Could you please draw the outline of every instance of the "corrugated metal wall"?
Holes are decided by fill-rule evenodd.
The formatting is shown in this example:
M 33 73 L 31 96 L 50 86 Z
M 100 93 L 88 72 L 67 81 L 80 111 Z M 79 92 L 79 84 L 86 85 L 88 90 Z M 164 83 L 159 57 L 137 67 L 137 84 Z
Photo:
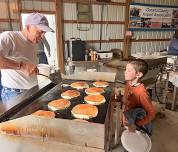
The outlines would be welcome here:
M 22 9 L 25 10 L 32 10 L 36 11 L 34 10 L 47 11 L 55 11 L 55 4 L 54 2 L 44 1 L 40 0 L 42 1 L 38 1 L 32 0 L 33 1 L 27 0 L 22 0 Z
M 100 34 L 100 25 L 96 24 L 93 25 L 91 30 L 89 31 L 78 31 L 77 29 L 77 25 L 75 24 L 65 24 L 64 29 L 65 27 L 65 40 L 69 40 L 72 37 L 77 38 L 79 37 L 84 40 L 99 40 Z M 132 52 L 130 53 L 145 52 L 154 53 L 155 51 L 159 51 L 168 47 L 169 41 L 153 41 L 151 42 L 132 42 L 131 50 Z M 104 21 L 124 21 L 125 19 L 125 6 L 107 5 L 108 6 L 104 6 Z M 123 39 L 124 37 L 124 25 L 122 24 L 110 24 L 108 25 L 104 24 L 103 27 L 103 40 L 114 39 Z M 133 32 L 133 38 L 136 38 L 137 40 L 144 39 L 157 39 L 155 38 L 164 39 L 171 38 L 175 32 L 171 31 L 135 31 L 137 32 Z M 76 10 L 76 4 L 71 4 L 67 3 L 65 4 L 64 5 L 64 19 L 67 20 L 75 20 L 77 19 Z M 134 0 L 133 2 L 150 4 L 167 5 L 177 5 L 178 7 L 178 1 L 176 0 Z M 104 51 L 110 50 L 112 48 L 118 48 L 123 49 L 123 42 L 117 43 L 119 42 L 115 43 L 102 43 L 102 46 L 101 50 Z M 93 20 L 101 20 L 101 5 L 94 5 L 92 6 L 93 12 Z M 99 49 L 99 45 L 98 43 L 90 44 L 90 46 L 91 46 L 98 50 Z M 125 0 L 111 0 L 114 2 L 125 2 Z M 67 13 L 69 9 L 71 13 Z M 82 25 L 85 26 L 87 25 Z
M 91 30 L 87 31 L 77 31 L 77 23 L 64 23 L 64 40 L 68 40 L 73 37 L 77 38 L 79 37 L 84 40 L 100 40 L 100 30 L 101 24 L 93 24 Z M 131 47 L 132 53 L 141 52 L 147 51 L 152 52 L 158 51 L 166 48 L 169 42 L 167 41 L 155 41 L 153 42 L 133 42 Z M 125 21 L 125 6 L 117 5 L 104 5 L 104 12 L 103 21 Z M 55 11 L 55 1 L 49 1 L 22 0 L 22 10 L 28 10 Z M 116 39 L 124 39 L 124 24 L 103 24 L 103 35 L 102 40 Z M 0 0 L 0 19 L 9 19 L 9 15 L 11 19 L 18 19 L 17 4 L 17 0 L 9 0 L 10 4 L 10 14 L 8 14 L 8 8 L 7 4 L 8 0 Z M 143 39 L 152 38 L 150 39 L 159 38 L 171 38 L 174 32 L 164 31 L 135 31 L 133 37 L 138 40 Z M 64 20 L 77 20 L 76 7 L 76 3 L 64 3 Z M 169 5 L 178 5 L 178 0 L 133 0 L 133 2 L 142 3 L 152 4 Z M 118 48 L 123 49 L 123 42 L 113 42 L 109 43 L 102 43 L 102 47 L 101 50 L 104 51 L 110 50 L 112 48 Z M 14 22 L 9 24 L 8 22 L 1 22 L 0 27 L 0 32 L 3 30 L 11 30 L 11 24 L 12 24 L 13 30 L 19 30 L 19 22 Z M 101 21 L 101 5 L 92 5 L 92 12 L 94 21 Z M 90 43 L 89 45 L 94 48 L 98 50 L 99 48 L 99 43 Z M 125 3 L 127 0 L 111 0 L 114 2 L 120 2 Z M 81 24 L 81 26 L 91 26 L 88 24 Z
M 0 3 L 0 19 L 5 19 L 5 20 L 10 18 L 13 19 L 18 19 L 18 13 L 16 13 L 17 9 L 17 0 L 9 0 L 9 4 L 8 5 L 8 0 L 1 0 Z M 8 30 L 17 30 L 19 28 L 19 24 L 17 23 L 9 23 L 6 21 L 4 22 L 0 22 L 0 32 Z M 10 28 L 12 27 L 13 29 Z M 9 12 L 8 10 L 9 8 Z
M 0 0 L 0 19 L 4 19 L 6 19 L 3 21 L 1 20 L 0 25 L 0 32 L 9 30 L 18 30 L 20 29 L 19 22 L 18 4 L 18 0 L 5 0 Z M 35 10 L 44 11 L 55 11 L 55 2 L 42 1 L 28 0 L 21 0 L 22 6 L 21 4 L 23 12 L 24 11 L 27 10 L 32 10 L 37 11 Z M 18 21 L 7 22 L 7 18 L 8 20 L 9 18 L 13 20 L 17 20 Z M 9 1 L 9 7 L 10 13 L 8 13 L 8 1 Z M 14 29 L 11 29 L 11 23 L 13 28 Z
M 77 30 L 77 26 L 88 27 L 90 27 L 90 24 L 81 24 L 77 25 L 76 23 L 72 24 L 66 23 L 64 26 L 64 38 L 65 40 L 69 40 L 71 38 L 80 38 L 83 40 L 99 40 L 100 38 L 100 31 L 101 25 L 99 24 L 92 24 L 91 26 L 92 28 L 88 31 L 81 31 Z M 103 20 L 104 21 L 125 21 L 125 6 L 113 5 L 104 5 Z M 124 24 L 103 24 L 102 36 L 102 40 L 117 39 L 123 39 L 124 37 Z M 77 20 L 76 8 L 76 4 L 74 3 L 64 3 L 64 20 Z M 101 9 L 102 5 L 92 5 L 92 11 L 93 21 L 101 21 Z M 102 47 L 101 50 L 104 51 L 110 50 L 112 48 L 119 48 L 123 49 L 122 44 L 111 42 L 113 43 L 102 43 Z M 89 45 L 96 49 L 99 50 L 99 44 L 98 43 L 94 43 Z M 122 0 L 119 0 L 121 1 L 116 0 L 114 1 L 117 2 L 126 2 Z M 68 12 L 70 9 L 70 13 Z

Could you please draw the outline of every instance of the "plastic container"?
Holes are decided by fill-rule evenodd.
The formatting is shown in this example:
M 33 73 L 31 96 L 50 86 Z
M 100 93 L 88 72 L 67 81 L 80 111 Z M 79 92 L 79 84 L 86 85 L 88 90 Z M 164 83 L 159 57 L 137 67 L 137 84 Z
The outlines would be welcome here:
M 75 66 L 72 62 L 70 58 L 68 58 L 65 66 L 65 74 L 68 75 L 72 75 L 73 74 L 75 70 Z
M 37 66 L 39 70 L 39 73 L 44 75 L 46 76 L 39 75 L 37 76 L 38 82 L 39 83 L 40 83 L 50 78 L 47 77 L 49 77 L 51 70 L 51 66 L 47 64 L 40 64 Z

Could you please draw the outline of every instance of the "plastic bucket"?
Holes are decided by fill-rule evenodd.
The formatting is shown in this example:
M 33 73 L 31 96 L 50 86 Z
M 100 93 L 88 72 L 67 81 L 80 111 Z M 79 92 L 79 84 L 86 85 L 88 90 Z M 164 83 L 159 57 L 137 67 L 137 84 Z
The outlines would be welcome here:
M 39 75 L 37 76 L 38 82 L 39 83 L 40 83 L 48 79 L 48 77 L 50 74 L 51 69 L 50 65 L 46 64 L 40 64 L 36 67 L 38 67 L 39 71 L 40 74 L 46 75 L 46 78 L 45 76 Z
M 121 142 L 124 148 L 129 152 L 150 152 L 152 145 L 151 139 L 150 138 L 147 134 L 137 131 L 135 132 L 137 133 L 130 132 L 127 130 L 123 131 L 123 132 L 121 136 Z

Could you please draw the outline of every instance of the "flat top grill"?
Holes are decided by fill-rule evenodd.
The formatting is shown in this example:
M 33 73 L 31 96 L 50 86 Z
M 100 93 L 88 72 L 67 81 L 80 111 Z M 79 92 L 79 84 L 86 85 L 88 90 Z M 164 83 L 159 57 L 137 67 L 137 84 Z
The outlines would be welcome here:
M 15 116 L 16 117 L 20 117 L 26 115 L 28 115 L 38 110 L 49 110 L 47 105 L 50 101 L 55 100 L 61 98 L 61 93 L 69 89 L 76 90 L 76 89 L 71 88 L 70 86 L 64 87 L 58 85 L 56 86 L 47 92 L 39 98 L 34 101 L 29 105 L 26 107 L 24 107 L 22 111 Z M 112 88 L 113 83 L 109 83 L 109 86 L 103 90 L 105 90 L 105 91 L 102 95 L 106 98 L 106 102 L 104 104 L 100 105 L 97 106 L 98 110 L 98 115 L 94 118 L 89 119 L 88 121 L 91 122 L 100 123 L 104 125 L 107 112 L 110 99 L 112 90 L 113 86 Z M 55 116 L 56 118 L 69 119 L 69 120 L 76 119 L 71 113 L 72 108 L 75 106 L 75 105 L 87 103 L 84 101 L 84 97 L 88 94 L 85 93 L 85 89 L 80 89 L 82 90 L 78 90 L 79 91 L 81 95 L 79 97 L 71 99 L 71 103 L 70 107 L 64 110 L 60 110 L 55 112 L 56 116 Z M 77 81 L 79 80 L 63 80 L 63 84 L 70 84 Z M 89 85 L 90 87 L 94 86 L 92 84 L 93 81 L 86 81 Z

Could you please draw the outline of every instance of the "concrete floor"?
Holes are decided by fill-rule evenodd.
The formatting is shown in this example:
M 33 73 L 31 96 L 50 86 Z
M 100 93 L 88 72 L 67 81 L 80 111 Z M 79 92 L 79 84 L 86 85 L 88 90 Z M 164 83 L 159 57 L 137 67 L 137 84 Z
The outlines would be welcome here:
M 153 130 L 153 134 L 151 138 L 152 140 L 152 147 L 151 152 L 178 152 L 178 112 L 171 111 L 169 110 L 165 110 L 165 112 L 164 112 L 166 117 L 164 118 L 160 118 L 158 115 L 156 118 L 153 122 L 154 127 Z M 120 146 L 113 150 L 111 151 L 113 152 L 123 152 L 123 148 Z
M 155 119 L 154 123 L 154 127 L 152 139 L 153 146 L 151 152 L 178 152 L 178 114 L 177 112 L 169 111 L 171 110 L 166 110 L 165 113 L 166 117 L 162 119 L 158 118 Z

